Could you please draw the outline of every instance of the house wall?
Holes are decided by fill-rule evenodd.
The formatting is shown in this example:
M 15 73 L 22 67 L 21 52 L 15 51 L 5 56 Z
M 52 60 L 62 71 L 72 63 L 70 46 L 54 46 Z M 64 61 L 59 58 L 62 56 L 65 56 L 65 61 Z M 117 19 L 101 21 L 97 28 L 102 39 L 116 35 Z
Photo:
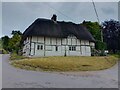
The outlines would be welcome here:
M 24 44 L 23 49 L 23 55 L 25 56 L 29 56 L 30 50 L 30 38 L 27 37 L 25 41 L 24 39 L 24 43 L 22 44 Z
M 40 37 L 31 37 L 27 38 L 24 42 L 25 44 L 23 48 L 23 52 L 25 52 L 24 55 L 27 56 L 33 56 L 37 57 L 46 56 L 65 56 L 63 55 L 70 56 L 91 56 L 91 47 L 94 47 L 94 43 L 90 42 L 86 40 L 80 40 L 73 36 L 72 37 L 64 38 L 56 38 Z M 70 49 L 69 47 L 71 46 L 75 46 L 76 48 L 76 50 L 74 51 L 72 51 L 68 50 Z M 42 51 L 40 48 L 38 51 L 38 44 L 41 48 L 42 45 Z M 56 50 L 57 47 L 57 52 Z

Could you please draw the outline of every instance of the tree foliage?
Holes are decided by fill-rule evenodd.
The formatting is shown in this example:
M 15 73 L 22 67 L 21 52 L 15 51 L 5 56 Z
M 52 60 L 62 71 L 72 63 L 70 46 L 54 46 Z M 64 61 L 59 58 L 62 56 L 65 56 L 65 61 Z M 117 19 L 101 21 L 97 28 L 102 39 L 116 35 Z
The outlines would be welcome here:
M 10 38 L 7 36 L 5 36 L 1 38 L 2 40 L 2 48 L 8 51 L 9 50 L 8 45 L 9 47 Z
M 19 31 L 12 31 L 11 35 L 12 33 L 12 37 L 10 38 L 7 36 L 2 37 L 3 47 L 3 49 L 8 50 L 6 51 L 12 52 L 19 53 L 17 52 L 21 49 L 20 44 L 21 39 L 22 35 L 23 34 Z
M 107 46 L 108 50 L 114 52 L 112 53 L 117 53 L 115 52 L 120 51 L 120 22 L 118 21 L 112 20 L 108 20 L 110 21 L 104 21 L 102 24 L 103 30 L 103 34 L 104 40 L 107 44 Z
M 18 52 L 20 49 L 20 47 L 21 35 L 20 36 L 17 32 L 16 34 L 14 34 L 12 38 L 10 40 L 9 45 L 10 51 L 12 51 L 18 53 Z
M 16 34 L 21 35 L 23 34 L 19 31 L 15 31 L 13 30 L 11 34 L 14 36 Z
M 96 41 L 95 48 L 98 50 L 103 50 L 107 47 L 105 46 L 106 44 L 105 43 L 101 41 L 101 29 L 102 29 L 98 22 L 85 21 L 84 20 L 82 24 L 87 27 L 87 28 L 92 35 L 95 39 Z
M 87 27 L 90 32 L 96 40 L 100 40 L 101 42 L 101 27 L 98 23 L 98 22 L 84 21 L 83 20 L 83 25 Z

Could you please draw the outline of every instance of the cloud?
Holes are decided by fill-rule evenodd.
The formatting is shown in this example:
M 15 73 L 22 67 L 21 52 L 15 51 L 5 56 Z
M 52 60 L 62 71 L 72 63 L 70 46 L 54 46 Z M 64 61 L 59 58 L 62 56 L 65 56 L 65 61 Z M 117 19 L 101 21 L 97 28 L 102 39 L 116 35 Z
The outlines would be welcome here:
M 52 16 L 52 14 L 57 14 L 57 16 L 58 20 L 63 21 L 71 21 L 75 23 L 80 23 L 84 20 L 94 21 L 98 21 L 97 20 L 93 6 L 91 2 L 3 2 L 2 7 L 3 12 L 2 14 L 2 18 L 3 34 L 6 35 L 10 35 L 11 31 L 15 29 L 19 29 L 21 32 L 25 31 L 25 30 L 35 19 L 40 18 L 46 18 L 50 19 Z M 95 3 L 100 20 L 101 21 L 103 21 L 107 19 L 116 19 L 117 17 L 118 10 L 117 9 L 117 3 Z M 112 10 L 114 11 L 111 11 Z
M 107 14 L 111 14 L 115 13 L 115 10 L 112 8 L 102 8 L 101 11 L 102 9 L 103 13 Z
M 3 2 L 92 2 L 92 0 L 1 0 Z M 95 2 L 119 2 L 119 0 L 93 0 Z

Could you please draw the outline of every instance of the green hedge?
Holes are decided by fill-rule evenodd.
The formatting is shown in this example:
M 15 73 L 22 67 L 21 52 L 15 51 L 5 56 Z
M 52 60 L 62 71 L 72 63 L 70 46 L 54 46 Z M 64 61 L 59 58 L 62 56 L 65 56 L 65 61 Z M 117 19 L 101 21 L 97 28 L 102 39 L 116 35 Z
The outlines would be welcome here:
M 106 43 L 100 41 L 96 41 L 95 49 L 96 48 L 98 50 L 105 50 L 106 48 Z

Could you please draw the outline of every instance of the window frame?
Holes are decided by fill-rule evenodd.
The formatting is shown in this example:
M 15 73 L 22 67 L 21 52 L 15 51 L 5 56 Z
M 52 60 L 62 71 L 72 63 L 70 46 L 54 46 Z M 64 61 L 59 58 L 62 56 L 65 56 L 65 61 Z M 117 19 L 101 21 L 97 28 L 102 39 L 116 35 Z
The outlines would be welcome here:
M 40 45 L 37 45 L 37 50 L 40 50 Z
M 76 46 L 69 46 L 69 51 L 76 51 Z
M 43 45 L 40 45 L 40 50 L 43 50 Z
M 37 50 L 43 50 L 43 45 L 37 45 Z

